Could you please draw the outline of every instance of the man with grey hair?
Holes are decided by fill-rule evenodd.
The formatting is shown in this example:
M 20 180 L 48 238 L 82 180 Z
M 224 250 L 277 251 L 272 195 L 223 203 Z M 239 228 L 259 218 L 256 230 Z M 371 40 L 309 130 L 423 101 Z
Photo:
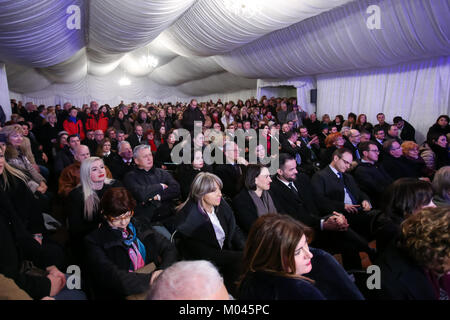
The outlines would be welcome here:
M 223 279 L 216 268 L 211 262 L 204 260 L 196 261 L 179 261 L 163 271 L 150 288 L 147 298 L 149 300 L 229 300 L 229 295 L 224 285 Z
M 359 131 L 355 129 L 350 129 L 348 137 L 348 141 L 345 142 L 344 147 L 348 149 L 352 152 L 353 159 L 357 162 L 361 161 L 361 156 L 358 149 L 358 146 L 360 142 L 360 133 Z
M 137 202 L 135 213 L 135 217 L 143 225 L 150 225 L 156 222 L 161 222 L 170 217 L 173 211 L 173 205 L 172 200 L 176 199 L 180 194 L 180 187 L 178 183 L 169 172 L 154 167 L 153 156 L 149 145 L 139 145 L 134 148 L 133 156 L 136 167 L 126 174 L 123 181 L 126 188 L 130 191 Z M 173 229 L 169 225 L 168 229 Z
M 122 180 L 124 178 L 125 174 L 132 170 L 135 166 L 133 159 L 133 154 L 131 146 L 128 141 L 121 141 L 118 145 L 118 152 L 105 159 L 105 164 L 110 168 L 114 178 L 118 180 Z

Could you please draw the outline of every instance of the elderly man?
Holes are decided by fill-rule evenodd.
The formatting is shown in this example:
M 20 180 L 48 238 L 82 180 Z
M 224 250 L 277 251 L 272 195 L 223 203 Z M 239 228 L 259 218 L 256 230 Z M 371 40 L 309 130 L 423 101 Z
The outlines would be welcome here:
M 75 149 L 75 153 L 74 158 L 75 158 L 75 162 L 64 169 L 61 174 L 59 178 L 58 185 L 58 195 L 63 198 L 66 198 L 69 194 L 80 182 L 80 167 L 82 162 L 90 157 L 90 152 L 88 147 L 84 145 L 80 145 Z M 112 175 L 109 169 L 105 165 L 106 175 L 108 178 L 112 179 Z
M 105 164 L 109 167 L 112 173 L 114 178 L 118 180 L 122 180 L 124 178 L 125 174 L 132 170 L 135 166 L 133 159 L 133 152 L 130 143 L 127 141 L 121 141 L 118 145 L 118 153 L 112 155 L 105 160 Z
M 133 149 L 137 146 L 141 144 L 146 144 L 146 142 L 143 135 L 143 129 L 141 125 L 136 125 L 134 133 L 129 136 L 127 140 L 129 141 L 131 146 Z
M 358 145 L 360 142 L 360 137 L 361 139 L 360 133 L 359 131 L 355 129 L 351 129 L 349 134 L 348 137 L 348 141 L 345 142 L 344 147 L 352 151 L 352 155 L 354 160 L 357 161 L 361 160 L 361 156 L 358 150 Z
M 133 155 L 134 160 L 137 167 L 126 174 L 123 181 L 126 188 L 130 191 L 137 202 L 135 213 L 136 218 L 144 225 L 148 225 L 155 222 L 162 221 L 169 217 L 172 212 L 172 200 L 176 199 L 180 194 L 180 187 L 177 181 L 167 171 L 154 167 L 153 156 L 149 145 L 140 145 L 134 148 Z

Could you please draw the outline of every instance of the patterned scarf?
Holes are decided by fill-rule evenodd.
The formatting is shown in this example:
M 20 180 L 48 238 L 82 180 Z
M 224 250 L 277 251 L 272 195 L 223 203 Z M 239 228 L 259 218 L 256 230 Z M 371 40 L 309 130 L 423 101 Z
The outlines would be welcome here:
M 129 272 L 133 272 L 142 267 L 145 266 L 146 252 L 145 246 L 143 244 L 137 237 L 135 228 L 131 222 L 130 222 L 125 230 L 122 231 L 123 242 L 128 248 L 128 253 L 131 261 L 130 266 Z

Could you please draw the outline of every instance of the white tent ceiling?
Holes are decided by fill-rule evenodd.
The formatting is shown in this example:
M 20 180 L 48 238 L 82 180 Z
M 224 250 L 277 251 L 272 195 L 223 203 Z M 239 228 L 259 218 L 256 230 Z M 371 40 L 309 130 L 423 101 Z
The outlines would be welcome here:
M 256 78 L 286 79 L 300 76 L 389 65 L 411 60 L 450 55 L 450 1 L 444 0 L 170 0 L 1 0 L 0 5 L 0 62 L 5 62 L 10 90 L 19 93 L 62 90 L 84 93 L 77 89 L 88 87 L 89 83 L 105 81 L 101 95 L 111 97 L 118 84 L 106 85 L 121 75 L 127 75 L 148 83 L 145 90 L 155 90 L 154 95 L 166 92 L 168 96 L 190 95 L 194 96 L 256 88 Z M 366 12 L 369 5 L 379 5 L 382 24 L 382 29 L 369 29 L 366 23 L 371 14 Z M 80 21 L 80 28 L 70 28 Z M 79 7 L 79 20 L 75 15 Z

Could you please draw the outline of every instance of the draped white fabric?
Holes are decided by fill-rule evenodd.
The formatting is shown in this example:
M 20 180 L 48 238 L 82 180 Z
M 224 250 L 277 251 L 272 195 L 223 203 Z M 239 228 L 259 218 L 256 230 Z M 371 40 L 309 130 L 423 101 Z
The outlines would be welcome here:
M 444 56 L 450 54 L 450 2 L 430 0 L 362 0 L 352 2 L 347 5 L 262 37 L 255 41 L 225 54 L 215 57 L 216 61 L 227 71 L 246 77 L 273 78 L 289 78 L 304 75 L 391 65 L 401 62 L 436 56 Z M 380 6 L 381 29 L 370 30 L 365 23 L 369 15 L 365 12 L 370 5 Z
M 265 0 L 249 0 L 245 1 L 227 0 L 198 0 L 177 22 L 161 35 L 167 46 L 176 53 L 185 56 L 206 56 L 224 53 L 248 43 L 268 33 L 288 26 L 353 0 L 306 0 L 302 1 L 282 0 L 275 1 Z M 236 15 L 233 9 L 238 7 L 247 6 L 253 10 L 246 15 Z
M 429 127 L 434 124 L 438 116 L 442 114 L 450 114 L 450 56 L 421 61 L 412 62 L 390 67 L 348 72 L 342 72 L 317 76 L 318 99 L 317 104 L 319 117 L 325 113 L 332 115 L 343 114 L 345 118 L 349 112 L 365 113 L 369 122 L 377 124 L 376 114 L 380 112 L 385 113 L 387 122 L 392 123 L 393 117 L 399 115 L 412 124 L 416 129 L 416 138 L 419 142 L 424 140 Z
M 0 106 L 2 106 L 2 108 L 8 120 L 10 116 L 11 115 L 10 100 L 8 86 L 6 71 L 4 63 L 0 63 Z

